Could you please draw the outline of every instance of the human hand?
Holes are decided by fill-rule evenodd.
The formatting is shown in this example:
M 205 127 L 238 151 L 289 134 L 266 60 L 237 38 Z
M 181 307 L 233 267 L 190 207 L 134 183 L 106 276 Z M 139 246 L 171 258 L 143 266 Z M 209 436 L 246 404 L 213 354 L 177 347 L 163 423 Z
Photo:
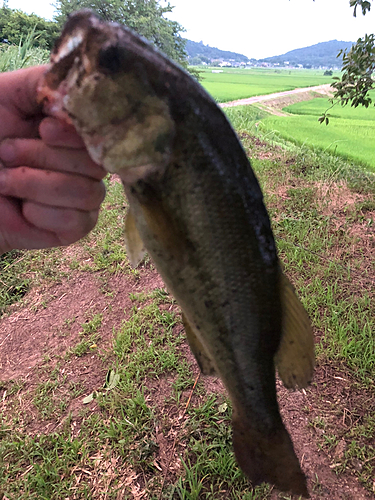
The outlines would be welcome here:
M 50 117 L 43 117 L 40 106 L 37 101 L 37 87 L 39 80 L 45 71 L 45 67 L 35 67 L 0 75 L 0 254 L 12 249 L 31 248 L 45 248 L 73 243 L 89 232 L 96 224 L 100 205 L 106 195 L 102 179 L 107 173 L 91 160 L 80 138 L 72 127 Z

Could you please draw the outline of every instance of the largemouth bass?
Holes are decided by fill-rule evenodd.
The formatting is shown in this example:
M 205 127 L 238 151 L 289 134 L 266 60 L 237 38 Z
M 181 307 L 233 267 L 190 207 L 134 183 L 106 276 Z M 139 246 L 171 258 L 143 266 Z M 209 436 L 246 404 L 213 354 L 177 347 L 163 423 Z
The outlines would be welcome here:
M 69 18 L 51 56 L 51 65 L 40 87 L 40 94 L 47 112 L 74 124 L 94 161 L 121 177 L 130 208 L 126 219 L 125 236 L 129 257 L 133 265 L 137 265 L 147 250 L 169 289 L 181 307 L 189 344 L 204 374 L 216 374 L 222 379 L 233 405 L 233 444 L 238 463 L 254 485 L 267 481 L 285 491 L 308 496 L 305 477 L 301 470 L 290 439 L 280 416 L 276 394 L 275 365 L 286 387 L 304 387 L 311 379 L 314 363 L 313 340 L 309 321 L 289 282 L 282 273 L 269 220 L 259 185 L 237 137 L 221 110 L 197 82 L 143 39 L 121 26 L 102 21 L 89 11 L 80 11 Z

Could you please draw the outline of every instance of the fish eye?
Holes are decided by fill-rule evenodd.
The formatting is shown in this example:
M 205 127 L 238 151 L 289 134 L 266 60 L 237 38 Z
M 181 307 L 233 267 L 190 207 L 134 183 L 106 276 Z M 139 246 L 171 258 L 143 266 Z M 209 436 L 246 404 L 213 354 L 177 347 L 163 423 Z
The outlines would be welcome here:
M 112 45 L 100 50 L 98 58 L 98 64 L 100 69 L 108 71 L 110 73 L 115 73 L 120 72 L 124 61 L 124 57 L 123 50 L 117 45 Z

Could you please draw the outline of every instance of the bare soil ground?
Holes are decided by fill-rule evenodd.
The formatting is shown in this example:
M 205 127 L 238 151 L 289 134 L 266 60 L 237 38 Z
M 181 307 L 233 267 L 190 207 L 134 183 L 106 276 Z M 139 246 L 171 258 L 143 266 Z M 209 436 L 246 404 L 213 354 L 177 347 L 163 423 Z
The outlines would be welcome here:
M 162 287 L 162 279 L 150 265 L 142 265 L 137 276 L 119 273 L 111 277 L 107 285 L 110 294 L 104 294 L 96 274 L 72 270 L 69 280 L 31 290 L 25 307 L 16 304 L 8 315 L 0 320 L 0 371 L 2 384 L 0 388 L 0 408 L 5 411 L 9 403 L 6 382 L 12 380 L 22 380 L 22 385 L 17 393 L 21 408 L 28 417 L 24 422 L 30 434 L 48 433 L 59 428 L 68 412 L 73 412 L 73 424 L 79 432 L 80 411 L 83 407 L 82 395 L 72 400 L 59 421 L 41 419 L 27 395 L 28 391 L 40 382 L 47 356 L 64 355 L 79 337 L 80 325 L 86 321 L 88 312 L 103 314 L 98 351 L 106 352 L 113 343 L 113 328 L 118 328 L 133 306 L 128 294 Z M 307 477 L 312 499 L 351 500 L 371 499 L 375 497 L 360 484 L 352 467 L 340 468 L 347 445 L 346 437 L 353 424 L 375 409 L 374 391 L 358 390 L 358 386 L 344 367 L 320 360 L 317 367 L 313 384 L 307 391 L 288 392 L 278 383 L 279 402 L 284 420 L 293 440 L 297 454 Z M 106 364 L 93 355 L 88 354 L 81 357 L 70 357 L 64 369 L 68 380 L 82 384 L 84 395 L 102 387 L 106 371 Z M 157 431 L 158 449 L 155 462 L 164 472 L 169 465 L 172 475 L 182 472 L 176 449 L 171 461 L 172 446 L 176 435 L 172 428 L 169 432 Z M 163 407 L 163 402 L 171 390 L 172 380 L 166 377 L 152 387 L 148 396 L 150 405 Z M 344 203 L 355 203 L 356 196 L 330 185 L 332 205 L 326 210 L 339 215 Z M 132 471 L 122 469 L 125 484 L 130 487 L 133 495 L 125 498 L 146 498 L 142 488 L 142 480 Z M 277 148 L 271 150 L 260 142 L 257 146 L 255 154 L 259 157 L 267 153 L 270 159 L 284 154 Z M 218 379 L 204 379 L 205 387 L 208 392 L 223 392 L 223 387 Z M 191 364 L 192 375 L 198 375 L 198 368 L 185 342 L 180 348 Z M 325 434 L 332 432 L 339 436 L 338 444 L 331 449 L 323 445 Z M 290 498 L 273 491 L 270 498 Z M 177 408 L 168 411 L 182 421 Z M 92 412 L 98 411 L 94 401 L 91 406 Z M 176 335 L 182 330 L 180 325 L 175 327 Z M 323 419 L 327 423 L 323 429 L 319 424 Z M 358 471 L 363 467 L 363 463 L 357 463 Z
M 1 322 L 0 344 L 1 348 L 1 381 L 18 379 L 24 382 L 22 390 L 18 393 L 21 409 L 29 415 L 27 426 L 29 434 L 49 433 L 58 430 L 63 421 L 41 421 L 31 401 L 23 396 L 40 382 L 46 355 L 64 354 L 78 337 L 79 325 L 85 321 L 85 315 L 88 310 L 104 313 L 110 308 L 112 313 L 106 315 L 101 330 L 100 349 L 104 351 L 113 343 L 113 327 L 120 325 L 124 318 L 124 312 L 132 307 L 128 294 L 161 287 L 162 281 L 156 271 L 142 269 L 138 280 L 128 277 L 115 276 L 109 285 L 115 296 L 105 299 L 94 276 L 74 272 L 69 282 L 56 285 L 42 291 L 43 296 L 49 295 L 48 306 L 42 310 L 32 310 L 39 300 L 39 292 L 27 308 L 16 310 Z M 345 436 L 353 422 L 369 411 L 369 405 L 375 410 L 375 402 L 371 394 L 357 391 L 349 376 L 338 367 L 322 364 L 317 367 L 313 386 L 305 391 L 289 392 L 278 382 L 279 403 L 284 420 L 292 438 L 297 454 L 307 478 L 312 499 L 358 500 L 375 498 L 359 483 L 357 478 L 348 470 L 342 473 L 336 472 L 344 453 L 346 445 Z M 74 357 L 66 364 L 65 371 L 68 381 L 84 384 L 84 395 L 100 389 L 105 378 L 106 368 L 95 356 Z M 330 427 L 343 436 L 336 448 L 329 453 L 320 446 L 325 431 L 316 424 L 322 419 L 329 421 Z M 169 460 L 175 434 L 171 431 L 168 437 L 159 431 L 159 452 L 156 460 L 164 470 Z M 149 405 L 161 405 L 171 391 L 172 379 L 158 380 L 150 395 Z M 81 395 L 71 401 L 65 412 L 66 416 L 71 411 L 78 433 L 80 421 L 79 414 L 83 406 Z M 224 392 L 223 386 L 217 378 L 205 378 L 205 389 L 210 392 Z M 181 348 L 191 364 L 194 377 L 198 374 L 199 370 L 185 342 Z M 66 334 L 65 318 L 76 318 L 75 326 Z M 7 408 L 6 390 L 0 391 L 2 410 Z M 274 491 L 271 496 L 272 500 L 280 499 L 278 491 Z M 178 464 L 178 457 L 174 456 L 171 464 Z M 181 472 L 179 467 L 174 472 Z M 96 410 L 94 403 L 92 411 Z

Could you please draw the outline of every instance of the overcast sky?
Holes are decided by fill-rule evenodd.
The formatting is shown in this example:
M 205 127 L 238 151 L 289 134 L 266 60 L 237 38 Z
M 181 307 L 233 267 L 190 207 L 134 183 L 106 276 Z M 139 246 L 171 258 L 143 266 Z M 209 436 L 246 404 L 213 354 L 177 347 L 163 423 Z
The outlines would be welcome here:
M 202 40 L 205 44 L 225 50 L 230 50 L 244 54 L 250 58 L 260 58 L 282 54 L 290 50 L 334 39 L 348 41 L 353 41 L 367 33 L 372 33 L 375 27 L 373 11 L 363 17 L 359 11 L 355 19 L 349 4 L 349 0 L 291 0 L 231 0 L 227 2 L 216 0 L 171 0 L 170 4 L 175 6 L 169 17 L 179 22 L 186 30 L 185 37 L 198 42 Z M 21 9 L 29 13 L 34 12 L 40 16 L 51 19 L 54 11 L 50 0 L 9 0 L 8 7 Z

